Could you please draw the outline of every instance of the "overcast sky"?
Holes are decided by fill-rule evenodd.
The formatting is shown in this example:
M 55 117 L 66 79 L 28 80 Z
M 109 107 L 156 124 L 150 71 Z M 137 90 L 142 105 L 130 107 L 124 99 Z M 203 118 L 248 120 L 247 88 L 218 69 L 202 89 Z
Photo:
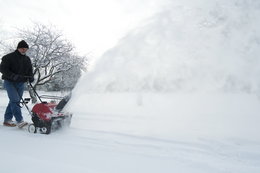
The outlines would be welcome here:
M 66 38 L 72 41 L 76 47 L 77 51 L 82 54 L 92 53 L 95 56 L 99 56 L 106 50 L 111 47 L 128 31 L 136 26 L 144 19 L 155 13 L 162 5 L 161 0 L 36 0 L 29 0 L 25 1 L 17 0 L 0 0 L 0 26 L 7 32 L 11 33 L 15 32 L 15 28 L 31 27 L 32 21 L 42 23 L 55 25 L 60 30 L 62 30 Z M 8 34 L 9 38 L 13 37 Z

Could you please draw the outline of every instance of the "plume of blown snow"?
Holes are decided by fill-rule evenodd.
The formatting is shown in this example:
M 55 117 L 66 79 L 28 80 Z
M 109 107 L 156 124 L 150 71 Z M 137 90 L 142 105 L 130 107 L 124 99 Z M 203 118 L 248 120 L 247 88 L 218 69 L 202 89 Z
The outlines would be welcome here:
M 174 1 L 168 4 L 160 12 L 143 22 L 143 24 L 130 32 L 123 38 L 118 43 L 115 47 L 106 52 L 97 62 L 94 69 L 80 80 L 86 82 L 83 90 L 88 91 L 154 91 L 158 92 L 188 90 L 213 90 L 255 92 L 259 91 L 260 87 L 260 62 L 259 57 L 260 51 L 259 47 L 260 43 L 260 21 L 257 19 L 260 14 L 260 2 L 256 1 L 234 0 L 227 1 L 221 0 L 205 1 L 207 0 L 198 0 L 193 2 L 187 1 Z

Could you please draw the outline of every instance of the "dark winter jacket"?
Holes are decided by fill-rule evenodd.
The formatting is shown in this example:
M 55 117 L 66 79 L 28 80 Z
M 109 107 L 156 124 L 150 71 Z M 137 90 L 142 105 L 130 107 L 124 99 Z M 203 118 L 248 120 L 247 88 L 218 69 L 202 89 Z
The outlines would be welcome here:
M 5 80 L 9 80 L 15 82 L 26 82 L 31 75 L 32 78 L 33 74 L 33 73 L 31 61 L 29 57 L 25 55 L 23 55 L 17 50 L 15 51 L 4 56 L 3 56 L 0 68 L 0 70 L 2 74 L 2 79 Z

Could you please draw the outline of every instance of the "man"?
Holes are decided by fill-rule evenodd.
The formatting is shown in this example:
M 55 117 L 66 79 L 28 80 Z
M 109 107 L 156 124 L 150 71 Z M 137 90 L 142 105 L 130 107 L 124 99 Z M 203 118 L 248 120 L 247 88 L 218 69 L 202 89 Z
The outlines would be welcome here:
M 4 87 L 6 90 L 9 98 L 9 102 L 6 109 L 4 116 L 4 125 L 12 127 L 17 126 L 21 128 L 22 127 L 28 124 L 29 123 L 24 122 L 23 117 L 21 112 L 20 101 L 22 97 L 24 90 L 24 83 L 28 81 L 33 82 L 34 79 L 33 76 L 32 66 L 30 58 L 26 56 L 26 52 L 29 48 L 28 44 L 23 40 L 18 43 L 17 48 L 15 51 L 4 56 L 3 56 L 0 68 L 0 70 L 2 74 L 2 78 L 4 81 Z M 16 122 L 12 121 L 14 115 Z

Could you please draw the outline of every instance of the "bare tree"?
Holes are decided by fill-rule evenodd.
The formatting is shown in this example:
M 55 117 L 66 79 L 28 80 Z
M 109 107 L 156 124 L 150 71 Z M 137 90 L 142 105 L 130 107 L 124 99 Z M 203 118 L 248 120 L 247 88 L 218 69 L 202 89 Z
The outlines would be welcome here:
M 68 71 L 75 67 L 80 69 L 84 69 L 86 64 L 86 57 L 79 56 L 74 52 L 74 48 L 72 44 L 67 40 L 63 36 L 61 32 L 56 30 L 51 26 L 47 26 L 39 23 L 34 23 L 34 28 L 30 29 L 19 30 L 19 37 L 26 40 L 29 43 L 30 47 L 28 54 L 32 60 L 32 62 L 34 69 L 33 73 L 35 80 L 32 86 L 36 89 L 37 86 L 43 85 L 51 81 L 54 77 L 56 75 L 62 72 Z

